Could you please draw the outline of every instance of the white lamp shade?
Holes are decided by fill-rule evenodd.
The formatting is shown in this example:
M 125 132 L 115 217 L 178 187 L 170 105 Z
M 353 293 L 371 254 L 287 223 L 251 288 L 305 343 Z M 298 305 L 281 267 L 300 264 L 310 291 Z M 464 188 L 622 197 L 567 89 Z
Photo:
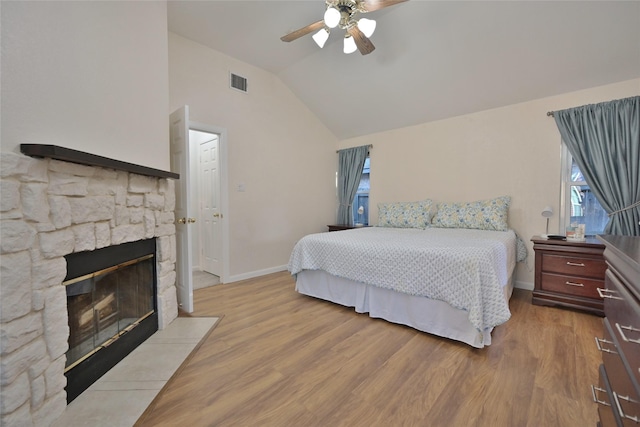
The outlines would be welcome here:
M 553 208 L 550 206 L 548 206 L 544 208 L 541 214 L 543 217 L 548 218 L 553 216 Z
M 353 38 L 349 35 L 344 38 L 344 47 L 343 51 L 345 54 L 349 54 L 354 52 L 358 49 Z
M 322 48 L 326 42 L 329 36 L 329 32 L 325 29 L 323 28 L 315 34 L 312 37 L 319 47 Z
M 334 28 L 339 24 L 341 17 L 341 15 L 339 11 L 333 7 L 328 7 L 324 14 L 324 21 L 326 26 L 330 28 Z
M 361 18 L 358 22 L 357 26 L 362 32 L 366 37 L 371 37 L 375 30 L 376 26 L 376 21 L 374 20 L 369 19 L 365 18 Z

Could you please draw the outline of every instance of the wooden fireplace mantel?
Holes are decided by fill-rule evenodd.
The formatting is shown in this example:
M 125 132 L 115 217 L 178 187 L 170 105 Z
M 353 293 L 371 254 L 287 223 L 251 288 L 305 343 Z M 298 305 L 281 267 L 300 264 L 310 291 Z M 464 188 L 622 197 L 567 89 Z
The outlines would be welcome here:
M 180 175 L 173 172 L 156 169 L 92 154 L 85 152 L 54 145 L 40 144 L 20 144 L 20 151 L 24 154 L 33 157 L 44 158 L 48 158 L 70 162 L 85 165 L 102 167 L 125 171 L 158 178 L 166 178 L 179 179 Z

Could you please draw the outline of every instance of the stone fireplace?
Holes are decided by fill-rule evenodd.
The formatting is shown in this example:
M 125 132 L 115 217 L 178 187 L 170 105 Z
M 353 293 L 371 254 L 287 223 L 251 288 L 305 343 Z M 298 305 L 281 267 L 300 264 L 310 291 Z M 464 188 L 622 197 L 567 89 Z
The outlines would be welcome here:
M 171 174 L 96 156 L 88 155 L 79 160 L 65 158 L 72 150 L 63 149 L 46 158 L 36 158 L 14 153 L 2 153 L 0 157 L 1 231 L 0 283 L 2 296 L 0 310 L 0 385 L 1 391 L 0 424 L 49 426 L 63 412 L 67 402 L 65 371 L 70 334 L 67 311 L 68 294 L 63 283 L 68 274 L 66 257 L 72 254 L 94 251 L 138 241 L 152 240 L 156 246 L 153 261 L 156 274 L 156 306 L 158 326 L 161 330 L 177 316 L 176 276 L 175 271 L 176 252 L 174 215 L 175 203 L 174 183 Z M 101 299 L 101 305 L 110 305 L 109 295 Z M 111 326 L 106 320 L 100 326 Z

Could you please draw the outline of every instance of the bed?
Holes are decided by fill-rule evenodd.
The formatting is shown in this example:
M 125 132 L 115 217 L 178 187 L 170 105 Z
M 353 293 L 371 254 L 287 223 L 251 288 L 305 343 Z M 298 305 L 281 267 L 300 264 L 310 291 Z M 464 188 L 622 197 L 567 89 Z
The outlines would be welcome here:
M 491 331 L 510 318 L 509 303 L 513 287 L 513 273 L 520 256 L 519 240 L 513 230 L 485 230 L 473 228 L 433 227 L 430 216 L 420 223 L 421 227 L 406 227 L 407 221 L 401 222 L 405 227 L 381 226 L 307 235 L 298 241 L 291 254 L 288 268 L 296 281 L 296 291 L 302 294 L 333 302 L 390 322 L 406 325 L 421 331 L 462 342 L 476 348 L 491 345 Z

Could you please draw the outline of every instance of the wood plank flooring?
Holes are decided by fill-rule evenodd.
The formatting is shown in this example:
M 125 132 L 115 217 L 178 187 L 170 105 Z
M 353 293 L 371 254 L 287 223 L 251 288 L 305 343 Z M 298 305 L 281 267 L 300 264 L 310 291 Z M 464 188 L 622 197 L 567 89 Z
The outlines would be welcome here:
M 601 357 L 595 346 L 594 336 L 602 336 L 602 318 L 562 309 L 530 305 L 531 292 L 515 289 L 510 305 L 513 318 L 495 329 L 491 347 L 479 349 L 356 313 L 351 309 L 295 293 L 293 280 L 287 271 L 241 282 L 196 290 L 194 294 L 195 316 L 224 316 L 210 335 L 185 363 L 139 420 L 135 426 L 431 426 L 579 427 L 596 425 L 598 409 L 591 399 L 590 384 L 596 384 Z

